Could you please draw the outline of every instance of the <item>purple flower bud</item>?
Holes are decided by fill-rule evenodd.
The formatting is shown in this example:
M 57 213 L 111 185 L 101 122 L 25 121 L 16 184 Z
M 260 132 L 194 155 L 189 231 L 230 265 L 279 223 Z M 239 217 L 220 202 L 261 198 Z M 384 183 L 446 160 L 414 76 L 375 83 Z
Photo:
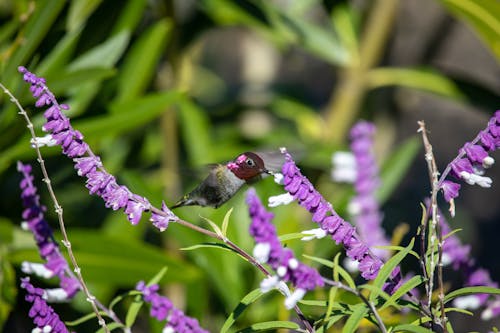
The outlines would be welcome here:
M 445 200 L 448 202 L 457 197 L 458 197 L 461 185 L 457 183 L 450 181 L 446 180 L 442 182 L 441 188 L 443 192 Z
M 170 210 L 164 202 L 162 202 L 162 210 L 163 214 L 162 215 L 155 212 L 152 213 L 150 220 L 156 228 L 163 232 L 165 230 L 166 230 L 170 222 L 178 220 L 177 216 Z
M 257 243 L 256 248 L 260 250 L 267 248 L 265 255 L 259 252 L 266 261 L 278 274 L 281 279 L 286 282 L 290 282 L 298 288 L 306 290 L 312 290 L 319 286 L 324 286 L 323 280 L 319 274 L 315 269 L 297 261 L 293 253 L 290 249 L 283 248 L 278 238 L 276 230 L 271 221 L 275 215 L 267 211 L 257 196 L 254 189 L 250 189 L 247 193 L 247 202 L 249 209 L 250 216 L 252 220 L 249 231 L 251 235 Z
M 155 284 L 148 287 L 142 280 L 136 285 L 136 290 L 142 292 L 144 301 L 152 305 L 151 306 L 150 315 L 160 321 L 166 320 L 164 332 L 176 332 L 209 333 L 200 327 L 198 321 L 185 315 L 182 311 L 174 307 L 171 301 L 167 298 L 158 294 L 159 287 Z
M 43 297 L 44 293 L 43 289 L 35 288 L 30 282 L 29 278 L 21 278 L 21 288 L 25 289 L 27 293 L 25 297 L 25 300 L 33 304 L 32 305 L 29 311 L 29 315 L 33 320 L 34 323 L 41 332 L 49 331 L 56 333 L 65 333 L 69 332 L 55 311 L 45 301 Z
M 482 164 L 484 159 L 488 157 L 488 153 L 484 150 L 484 148 L 478 145 L 474 145 L 470 143 L 466 143 L 462 149 L 460 151 L 465 153 L 471 162 L 477 162 L 481 164 Z

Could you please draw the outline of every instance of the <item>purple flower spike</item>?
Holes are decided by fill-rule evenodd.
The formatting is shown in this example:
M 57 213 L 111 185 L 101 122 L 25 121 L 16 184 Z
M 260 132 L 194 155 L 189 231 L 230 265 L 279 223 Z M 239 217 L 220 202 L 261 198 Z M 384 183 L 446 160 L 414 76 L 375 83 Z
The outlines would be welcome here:
M 359 261 L 359 268 L 363 277 L 368 280 L 374 279 L 383 264 L 382 260 L 371 252 L 367 246 L 363 246 L 364 243 L 351 225 L 340 217 L 334 210 L 332 206 L 314 188 L 308 179 L 302 175 L 299 168 L 297 167 L 290 154 L 283 149 L 285 156 L 285 162 L 282 168 L 282 172 L 284 176 L 285 189 L 297 200 L 299 204 L 308 210 L 313 216 L 320 210 L 327 208 L 325 214 L 321 211 L 320 215 L 322 219 L 318 220 L 318 215 L 316 219 L 321 229 L 325 230 L 338 243 L 342 243 L 347 251 L 347 255 L 351 257 L 351 259 Z M 298 188 L 308 188 L 309 192 L 306 198 L 298 195 Z
M 304 290 L 312 290 L 318 287 L 322 287 L 325 283 L 317 270 L 298 261 L 291 250 L 283 247 L 278 238 L 275 226 L 270 222 L 275 215 L 267 211 L 256 194 L 254 189 L 249 189 L 247 193 L 247 202 L 249 209 L 250 216 L 252 220 L 249 231 L 251 235 L 257 243 L 254 249 L 254 255 L 259 262 L 269 264 L 277 273 L 280 279 L 286 282 L 291 282 L 296 288 Z M 301 297 L 289 302 L 290 308 L 303 297 Z
M 26 220 L 25 225 L 33 234 L 40 252 L 40 256 L 47 262 L 43 266 L 34 263 L 24 262 L 21 269 L 26 273 L 32 273 L 47 278 L 57 276 L 60 280 L 60 285 L 66 294 L 61 297 L 67 299 L 71 298 L 79 291 L 80 287 L 79 282 L 72 276 L 68 275 L 69 266 L 66 260 L 62 255 L 57 244 L 55 242 L 52 231 L 44 217 L 45 207 L 40 204 L 36 188 L 33 184 L 34 177 L 31 174 L 32 167 L 18 162 L 17 169 L 23 174 L 23 178 L 20 183 L 22 191 L 21 197 L 25 208 L 23 212 L 23 218 Z
M 185 315 L 182 311 L 174 307 L 171 301 L 167 298 L 158 294 L 159 287 L 156 283 L 148 287 L 142 280 L 136 286 L 136 290 L 142 292 L 144 301 L 152 305 L 151 306 L 150 315 L 160 321 L 166 320 L 166 323 L 163 332 L 176 332 L 209 333 L 200 327 L 198 321 Z
M 150 220 L 156 228 L 163 232 L 165 230 L 166 230 L 170 222 L 174 222 L 178 220 L 178 217 L 169 209 L 165 203 L 166 202 L 162 202 L 162 209 L 163 215 L 161 215 L 155 212 L 152 213 Z
M 387 246 L 391 242 L 386 238 L 384 229 L 381 227 L 383 215 L 380 211 L 379 204 L 374 193 L 380 187 L 379 171 L 373 150 L 373 144 L 376 128 L 374 124 L 366 121 L 360 121 L 352 127 L 350 132 L 351 144 L 351 150 L 354 156 L 356 173 L 355 185 L 356 195 L 350 202 L 349 209 L 361 238 L 372 251 L 378 256 L 387 260 L 389 253 L 387 250 L 373 248 L 375 246 Z
M 472 142 L 467 142 L 459 151 L 460 154 L 448 165 L 451 170 L 451 174 L 455 177 L 462 180 L 471 185 L 477 184 L 482 187 L 491 187 L 492 179 L 488 177 L 483 176 L 484 170 L 494 164 L 494 159 L 488 155 L 488 152 L 494 151 L 500 147 L 500 110 L 497 110 L 489 121 L 486 129 L 480 132 Z M 443 191 L 446 200 L 449 202 L 458 196 L 459 185 L 441 178 L 440 186 Z M 453 204 L 451 207 L 452 215 L 454 214 Z
M 34 323 L 41 332 L 68 333 L 68 330 L 55 311 L 46 302 L 44 298 L 45 294 L 44 290 L 40 288 L 36 288 L 30 283 L 30 279 L 27 277 L 21 279 L 21 287 L 26 290 L 25 300 L 33 304 L 29 312 L 29 316 L 32 318 Z
M 49 133 L 46 138 L 34 140 L 40 144 L 55 143 L 61 146 L 63 154 L 73 159 L 78 175 L 87 178 L 86 185 L 90 193 L 102 197 L 105 202 L 105 206 L 114 210 L 124 209 L 130 222 L 135 225 L 139 222 L 144 211 L 150 211 L 152 207 L 146 199 L 134 194 L 126 187 L 117 183 L 115 177 L 105 171 L 99 157 L 94 154 L 84 140 L 83 134 L 72 128 L 69 118 L 65 116 L 63 110 L 68 110 L 70 106 L 59 104 L 53 94 L 46 85 L 45 79 L 38 77 L 22 66 L 17 69 L 23 74 L 23 79 L 31 85 L 30 90 L 36 99 L 36 107 L 43 107 L 48 106 L 44 113 L 46 122 L 42 129 Z M 179 220 L 169 209 L 154 209 L 155 213 L 151 220 L 158 229 L 165 230 L 169 222 Z

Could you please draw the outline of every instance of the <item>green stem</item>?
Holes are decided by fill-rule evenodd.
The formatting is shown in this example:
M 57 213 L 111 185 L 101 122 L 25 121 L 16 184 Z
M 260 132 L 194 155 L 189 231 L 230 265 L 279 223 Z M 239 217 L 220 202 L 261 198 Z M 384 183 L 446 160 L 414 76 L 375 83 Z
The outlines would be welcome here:
M 374 4 L 364 30 L 360 45 L 359 56 L 359 62 L 352 64 L 343 70 L 340 74 L 339 82 L 327 107 L 325 113 L 325 117 L 327 126 L 324 135 L 325 141 L 338 143 L 342 141 L 353 122 L 367 90 L 367 74 L 379 61 L 386 44 L 395 16 L 399 0 L 377 0 Z

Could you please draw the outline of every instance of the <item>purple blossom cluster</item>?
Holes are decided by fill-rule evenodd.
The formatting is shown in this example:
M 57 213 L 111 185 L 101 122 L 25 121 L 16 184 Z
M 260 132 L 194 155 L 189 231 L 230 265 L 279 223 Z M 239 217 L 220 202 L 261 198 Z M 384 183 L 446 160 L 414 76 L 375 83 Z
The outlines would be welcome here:
M 254 249 L 254 255 L 260 262 L 269 264 L 277 274 L 280 280 L 287 282 L 291 282 L 295 287 L 305 290 L 312 290 L 317 287 L 321 287 L 325 284 L 317 270 L 298 261 L 295 257 L 292 250 L 283 247 L 278 238 L 275 226 L 271 222 L 275 214 L 267 211 L 256 194 L 254 189 L 250 189 L 247 193 L 247 197 L 246 201 L 249 208 L 249 213 L 252 221 L 250 225 L 249 232 L 256 242 L 256 246 Z
M 64 115 L 63 110 L 70 109 L 67 105 L 59 104 L 46 85 L 45 79 L 37 76 L 21 66 L 18 70 L 23 74 L 23 79 L 31 85 L 30 89 L 33 95 L 37 100 L 35 105 L 40 108 L 48 107 L 44 114 L 46 122 L 42 129 L 49 134 L 49 138 L 43 138 L 36 141 L 40 145 L 50 143 L 60 145 L 64 154 L 73 159 L 78 175 L 87 178 L 86 186 L 91 194 L 100 196 L 105 202 L 106 207 L 115 210 L 123 209 L 129 221 L 135 226 L 140 220 L 144 211 L 153 211 L 150 220 L 160 231 L 164 231 L 170 222 L 178 220 L 177 216 L 170 211 L 163 202 L 161 210 L 151 206 L 147 199 L 131 192 L 127 187 L 118 184 L 114 176 L 105 171 L 99 157 L 93 153 L 83 139 L 83 135 L 78 131 L 72 128 L 69 118 Z
M 476 184 L 482 187 L 491 187 L 492 180 L 488 177 L 484 176 L 485 169 L 489 167 L 494 163 L 494 159 L 487 154 L 500 148 L 500 110 L 497 110 L 493 116 L 489 121 L 486 129 L 482 130 L 472 142 L 467 142 L 459 151 L 460 155 L 450 163 L 451 173 L 456 179 L 461 179 L 467 183 L 472 185 Z M 440 183 L 440 187 L 443 192 L 444 197 L 447 202 L 450 202 L 459 195 L 460 185 L 456 182 L 443 179 Z
M 323 230 L 335 240 L 337 244 L 343 244 L 347 254 L 350 258 L 359 262 L 359 269 L 363 277 L 368 280 L 374 279 L 377 275 L 383 263 L 381 259 L 373 254 L 365 243 L 361 240 L 354 227 L 340 217 L 335 211 L 330 203 L 326 201 L 305 176 L 303 176 L 288 152 L 284 151 L 285 157 L 285 162 L 282 167 L 284 187 L 286 191 L 296 199 L 301 206 L 305 208 L 313 215 L 312 220 L 318 224 L 322 230 Z
M 373 139 L 376 129 L 374 124 L 364 121 L 360 121 L 353 126 L 350 132 L 351 143 L 350 147 L 356 163 L 356 179 L 354 185 L 356 191 L 356 195 L 351 201 L 349 207 L 360 237 L 373 252 L 373 253 L 382 258 L 387 259 L 389 255 L 389 251 L 382 249 L 374 248 L 374 246 L 386 246 L 390 244 L 381 225 L 383 218 L 375 192 L 380 187 L 379 170 L 373 151 Z
M 21 196 L 24 208 L 22 215 L 24 221 L 23 226 L 32 232 L 40 252 L 40 256 L 46 261 L 45 265 L 26 262 L 22 263 L 22 270 L 26 273 L 33 273 L 45 278 L 50 278 L 56 276 L 59 278 L 61 290 L 56 291 L 52 290 L 48 294 L 59 301 L 72 298 L 80 289 L 80 285 L 77 279 L 73 276 L 69 274 L 69 267 L 67 262 L 61 253 L 57 244 L 54 239 L 52 231 L 44 217 L 45 206 L 40 204 L 37 189 L 33 184 L 34 177 L 31 173 L 32 167 L 28 164 L 24 165 L 20 161 L 17 165 L 18 171 L 22 173 L 23 177 L 20 183 L 20 187 L 22 191 Z
M 136 290 L 142 292 L 144 301 L 151 305 L 150 315 L 160 321 L 166 320 L 166 324 L 162 332 L 167 333 L 209 333 L 200 327 L 197 319 L 186 316 L 182 311 L 174 307 L 171 301 L 167 298 L 158 294 L 159 286 L 155 284 L 148 286 L 141 280 L 136 286 Z
M 30 282 L 30 280 L 28 277 L 21 279 L 21 288 L 25 289 L 27 293 L 24 299 L 32 304 L 29 313 L 29 317 L 32 318 L 36 328 L 31 331 L 37 333 L 47 332 L 56 333 L 65 333 L 69 332 L 66 327 L 52 307 L 47 304 L 46 299 L 46 293 L 43 289 L 34 287 Z
M 482 268 L 478 267 L 474 259 L 470 255 L 470 246 L 463 244 L 456 234 L 451 234 L 451 229 L 444 217 L 440 213 L 440 223 L 443 235 L 450 235 L 444 239 L 443 250 L 443 265 L 452 265 L 454 270 L 462 272 L 465 279 L 465 286 L 485 286 L 498 288 L 498 284 L 492 280 L 488 271 Z M 454 300 L 454 305 L 459 308 L 466 308 L 474 310 L 480 307 L 485 307 L 481 315 L 485 321 L 500 315 L 500 296 L 496 295 L 492 297 L 490 294 L 476 294 L 467 296 L 460 297 Z

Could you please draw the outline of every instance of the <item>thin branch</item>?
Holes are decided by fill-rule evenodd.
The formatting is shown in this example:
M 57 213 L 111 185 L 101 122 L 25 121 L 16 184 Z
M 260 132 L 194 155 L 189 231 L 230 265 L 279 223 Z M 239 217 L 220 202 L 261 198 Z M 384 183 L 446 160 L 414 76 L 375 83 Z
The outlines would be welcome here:
M 440 222 L 440 217 L 438 213 L 437 196 L 439 189 L 439 183 L 438 179 L 439 173 L 433 153 L 432 146 L 427 136 L 427 132 L 424 121 L 418 121 L 419 131 L 421 133 L 425 151 L 425 159 L 427 163 L 431 187 L 431 200 L 430 204 L 431 212 L 432 230 L 433 234 L 430 235 L 431 243 L 431 270 L 429 279 L 430 291 L 432 294 L 433 274 L 435 268 L 433 260 L 434 260 L 434 247 L 433 242 L 436 235 L 438 239 L 438 259 L 437 266 L 438 274 L 437 279 L 438 283 L 441 318 L 440 323 L 445 333 L 447 332 L 446 324 L 447 320 L 445 311 L 444 298 L 442 252 L 443 254 L 443 240 Z M 429 297 L 429 305 L 431 301 Z
M 387 330 L 376 308 L 373 303 L 368 300 L 359 290 L 352 288 L 340 282 L 331 280 L 323 277 L 323 281 L 327 284 L 340 289 L 344 290 L 353 294 L 361 299 L 369 308 L 373 314 L 377 323 L 378 327 L 382 333 L 387 333 Z
M 36 140 L 36 135 L 33 124 L 26 112 L 19 102 L 5 86 L 0 83 L 0 86 L 3 90 L 10 98 L 11 102 L 13 102 L 19 110 L 19 114 L 23 116 L 27 124 L 27 127 L 33 139 L 33 143 L 37 156 L 37 161 L 39 162 L 43 176 L 43 182 L 45 183 L 51 198 L 54 204 L 55 210 L 58 217 L 59 226 L 63 237 L 62 244 L 66 247 L 75 273 L 88 302 L 91 304 L 93 311 L 97 316 L 99 325 L 103 328 L 105 332 L 110 333 L 109 329 L 106 324 L 98 309 L 95 296 L 91 294 L 85 282 L 81 273 L 81 269 L 78 264 L 73 252 L 65 227 L 63 216 L 63 208 L 59 203 L 52 186 L 40 149 L 38 142 Z M 115 322 L 122 323 L 113 312 L 107 313 L 107 309 L 103 309 Z

